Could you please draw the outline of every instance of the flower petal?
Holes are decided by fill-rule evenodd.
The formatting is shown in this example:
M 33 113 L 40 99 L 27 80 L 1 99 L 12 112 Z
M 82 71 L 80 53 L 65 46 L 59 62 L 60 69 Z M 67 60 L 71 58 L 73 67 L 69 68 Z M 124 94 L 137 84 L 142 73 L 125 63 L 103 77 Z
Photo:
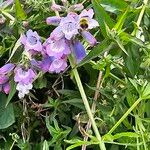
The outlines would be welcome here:
M 94 46 L 97 42 L 97 40 L 95 38 L 90 32 L 86 31 L 82 31 L 81 35 L 82 33 L 82 35 L 88 43 L 92 46 Z
M 84 47 L 81 43 L 80 41 L 75 41 L 75 43 L 73 43 L 73 52 L 77 61 L 77 63 L 81 61 L 86 55 L 86 52 Z
M 46 19 L 46 23 L 49 25 L 55 25 L 55 26 L 59 25 L 60 21 L 61 21 L 61 17 L 53 16 L 54 17 L 49 17 Z
M 9 94 L 10 90 L 10 85 L 8 81 L 7 83 L 3 85 L 3 91 L 7 94 Z
M 0 74 L 8 74 L 9 73 L 14 69 L 15 65 L 11 63 L 7 63 L 9 64 L 6 64 L 2 67 L 0 69 Z

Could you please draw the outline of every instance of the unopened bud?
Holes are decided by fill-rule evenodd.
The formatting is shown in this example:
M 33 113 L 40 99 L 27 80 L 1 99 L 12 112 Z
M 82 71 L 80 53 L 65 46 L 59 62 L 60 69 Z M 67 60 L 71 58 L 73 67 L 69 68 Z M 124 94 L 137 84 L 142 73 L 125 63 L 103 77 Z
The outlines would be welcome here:
M 78 4 L 76 4 L 72 6 L 69 8 L 71 12 L 72 11 L 80 11 L 84 9 L 84 7 L 82 3 Z
M 29 22 L 27 21 L 23 21 L 23 25 L 25 28 L 29 26 Z
M 96 45 L 97 43 L 97 41 L 93 35 L 89 32 L 85 30 L 83 30 L 81 34 L 82 34 L 82 35 L 88 43 L 92 46 Z
M 55 4 L 52 4 L 51 9 L 54 11 L 64 11 L 65 9 L 63 6 Z
M 57 25 L 55 26 L 59 25 L 60 21 L 61 21 L 61 17 L 53 16 L 52 17 L 48 17 L 46 20 L 46 23 L 49 25 Z

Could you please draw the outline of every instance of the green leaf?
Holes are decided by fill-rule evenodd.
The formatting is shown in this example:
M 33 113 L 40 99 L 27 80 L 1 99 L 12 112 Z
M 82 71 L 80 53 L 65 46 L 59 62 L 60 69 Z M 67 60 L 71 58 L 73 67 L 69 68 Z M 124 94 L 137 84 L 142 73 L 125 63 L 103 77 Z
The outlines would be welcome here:
M 43 142 L 43 146 L 42 150 L 49 150 L 48 142 L 46 140 Z
M 123 12 L 123 16 L 122 14 L 118 19 L 118 22 L 115 24 L 114 29 L 118 32 L 120 32 L 124 23 L 129 11 L 129 6 L 124 13 Z
M 19 0 L 15 0 L 15 4 L 16 14 L 16 18 L 21 20 L 25 20 L 27 16 L 26 15 L 25 11 L 23 9 Z
M 128 5 L 127 4 L 124 0 L 117 0 L 119 1 L 115 0 L 101 0 L 101 5 L 106 9 L 104 10 L 108 11 L 112 13 L 118 13 L 118 11 L 121 11 L 127 8 Z
M 84 64 L 89 62 L 91 60 L 97 57 L 103 52 L 103 53 L 110 50 L 113 46 L 113 42 L 112 44 L 111 41 L 107 39 L 104 40 L 90 51 L 88 55 L 76 66 L 78 67 L 84 65 Z
M 144 89 L 143 94 L 142 92 L 142 97 L 144 98 L 148 98 L 146 97 L 150 95 L 150 83 L 148 83 Z
M 123 137 L 127 137 L 136 138 L 140 136 L 136 133 L 134 132 L 121 132 L 123 133 L 118 133 L 113 136 L 114 141 L 116 139 L 118 139 Z
M 14 113 L 13 106 L 14 105 L 10 104 L 6 107 L 5 108 L 6 102 L 6 96 L 4 94 L 0 94 L 0 129 L 4 129 L 12 125 L 15 121 Z
M 7 62 L 9 62 L 14 55 L 16 51 L 21 45 L 20 39 L 18 39 L 17 42 L 16 42 L 14 47 L 9 58 Z
M 79 99 L 75 98 L 73 99 L 64 101 L 61 103 L 69 104 L 79 108 L 83 110 L 84 110 L 85 107 L 84 107 L 82 99 Z
M 111 29 L 113 28 L 114 24 L 114 22 L 106 12 L 102 6 L 100 4 L 101 1 L 99 0 L 92 0 L 92 2 L 95 12 L 95 14 L 98 20 L 101 30 L 102 33 L 105 38 L 107 36 L 107 32 L 106 25 Z
M 139 92 L 138 85 L 136 82 L 137 81 L 130 78 L 129 79 L 129 80 L 135 88 L 137 91 L 138 92 Z
M 7 99 L 6 102 L 6 106 L 4 107 L 8 107 L 7 106 L 13 97 L 16 92 L 16 84 L 13 79 L 10 81 L 10 89 L 11 89 Z
M 123 52 L 127 55 L 129 54 L 127 52 L 123 45 L 122 40 L 121 42 L 119 38 L 115 40 L 118 45 Z

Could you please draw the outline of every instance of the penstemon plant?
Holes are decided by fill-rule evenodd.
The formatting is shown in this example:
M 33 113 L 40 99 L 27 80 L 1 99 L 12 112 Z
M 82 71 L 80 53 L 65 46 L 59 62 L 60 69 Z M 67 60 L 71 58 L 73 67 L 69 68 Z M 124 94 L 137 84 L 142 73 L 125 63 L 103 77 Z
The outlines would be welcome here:
M 34 1 L 30 0 L 25 1 L 13 0 L 2 1 L 0 3 L 0 55 L 2 60 L 0 70 L 0 111 L 1 109 L 0 121 L 0 149 L 41 149 L 45 150 L 52 149 L 61 150 L 80 149 L 84 150 L 89 149 L 112 150 L 116 149 L 143 150 L 149 150 L 150 146 L 149 117 L 150 119 L 149 106 L 150 90 L 149 77 L 149 31 L 150 23 L 149 19 L 150 13 L 148 0 L 141 1 L 137 0 L 132 1 L 98 0 L 86 1 L 63 0 L 59 1 L 51 0 L 38 0 Z

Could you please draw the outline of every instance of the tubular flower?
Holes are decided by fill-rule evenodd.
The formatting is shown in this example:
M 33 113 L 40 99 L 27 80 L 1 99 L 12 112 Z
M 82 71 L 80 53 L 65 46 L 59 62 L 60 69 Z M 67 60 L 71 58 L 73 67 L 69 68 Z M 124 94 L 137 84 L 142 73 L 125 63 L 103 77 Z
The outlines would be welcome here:
M 7 94 L 10 92 L 9 76 L 9 73 L 14 69 L 15 65 L 11 63 L 7 64 L 0 68 L 0 91 L 1 91 Z
M 84 47 L 80 41 L 74 41 L 73 45 L 72 43 L 73 50 L 72 48 L 73 52 L 73 53 L 77 61 L 77 63 L 81 61 L 86 55 L 86 52 Z
M 47 55 L 52 56 L 53 56 L 58 59 L 59 58 L 60 58 L 64 55 L 68 55 L 69 53 L 69 47 L 73 47 L 72 52 L 74 54 L 78 64 L 86 55 L 86 52 L 83 46 L 79 40 L 76 40 L 76 36 L 77 34 L 81 34 L 84 39 L 92 46 L 96 45 L 97 41 L 93 35 L 87 30 L 89 30 L 98 26 L 99 26 L 97 21 L 93 19 L 94 13 L 93 9 L 89 9 L 89 10 L 84 9 L 79 15 L 77 13 L 71 12 L 65 17 L 48 17 L 47 20 L 47 24 L 58 25 L 58 27 L 56 27 L 50 35 L 50 39 L 49 37 L 46 41 L 45 47 Z M 77 5 L 73 6 L 76 7 L 76 6 L 82 9 L 82 4 L 81 5 Z M 67 41 L 69 42 L 64 42 Z
M 69 15 L 67 15 L 67 17 L 62 18 L 60 24 L 59 25 L 61 29 L 61 30 L 64 34 L 65 38 L 69 40 L 74 36 L 77 34 L 78 34 L 78 24 L 76 20 L 77 19 L 73 17 L 75 16 Z
M 18 94 L 19 98 L 23 98 L 25 95 L 29 93 L 29 90 L 31 90 L 33 86 L 32 84 L 36 76 L 35 72 L 31 69 L 24 69 L 19 66 L 19 68 L 18 66 L 15 70 L 15 73 L 14 80 L 17 84 L 16 90 L 17 89 L 19 93 Z
M 67 40 L 64 38 L 57 40 L 53 40 L 50 36 L 43 45 L 45 48 L 47 55 L 52 56 L 56 58 L 60 58 L 64 55 L 66 55 L 70 54 L 70 49 L 67 43 Z
M 60 58 L 62 59 L 54 59 L 51 64 L 49 70 L 49 72 L 60 73 L 60 72 L 65 70 L 67 66 L 67 62 L 65 58 Z
M 85 30 L 83 31 L 82 31 L 81 35 L 82 33 L 82 35 L 88 43 L 92 46 L 96 45 L 97 41 L 93 35 L 89 32 Z
M 32 30 L 28 30 L 26 34 L 27 35 L 23 35 L 20 37 L 20 41 L 24 46 L 26 51 L 30 51 L 28 50 L 34 51 L 38 51 L 38 52 L 42 51 L 42 44 L 39 36 L 36 31 L 33 32 Z

